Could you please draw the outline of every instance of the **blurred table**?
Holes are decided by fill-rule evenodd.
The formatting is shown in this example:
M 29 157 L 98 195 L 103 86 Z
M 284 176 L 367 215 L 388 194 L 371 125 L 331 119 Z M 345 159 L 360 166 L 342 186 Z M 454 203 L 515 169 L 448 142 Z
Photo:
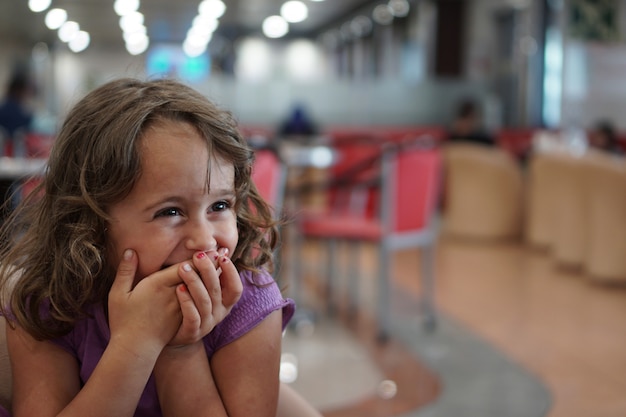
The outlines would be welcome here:
M 279 148 L 279 153 L 282 160 L 286 163 L 288 167 L 309 168 L 325 169 L 333 165 L 337 158 L 336 154 L 332 148 L 326 145 L 318 145 L 314 144 L 308 145 L 296 143 L 283 142 Z
M 48 159 L 21 158 L 5 157 L 0 157 L 0 181 L 13 181 L 39 174 L 43 174 Z

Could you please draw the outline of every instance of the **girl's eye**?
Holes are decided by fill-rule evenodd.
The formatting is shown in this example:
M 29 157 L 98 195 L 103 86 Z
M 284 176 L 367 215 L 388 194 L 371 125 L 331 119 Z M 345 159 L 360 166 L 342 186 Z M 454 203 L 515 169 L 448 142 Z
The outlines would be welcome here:
M 212 211 L 215 212 L 223 211 L 228 209 L 232 206 L 231 205 L 228 201 L 221 201 L 214 203 L 211 208 Z
M 172 207 L 170 207 L 157 212 L 156 217 L 166 217 L 177 216 L 181 215 L 181 211 L 179 209 Z

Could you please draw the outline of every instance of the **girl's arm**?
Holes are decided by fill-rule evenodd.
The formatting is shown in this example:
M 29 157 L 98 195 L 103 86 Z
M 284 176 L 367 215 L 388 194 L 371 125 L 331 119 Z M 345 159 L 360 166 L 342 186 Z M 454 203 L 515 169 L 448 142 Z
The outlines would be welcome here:
M 155 376 L 161 404 L 164 416 L 250 417 L 275 417 L 278 397 L 282 320 L 282 310 L 276 310 L 253 329 L 241 337 L 218 350 L 209 362 L 201 342 L 183 347 L 169 347 L 164 350 L 155 367 Z
M 109 317 L 111 332 L 111 339 L 95 369 L 85 385 L 81 388 L 78 362 L 71 354 L 49 341 L 37 341 L 20 328 L 7 330 L 7 341 L 12 367 L 14 389 L 13 398 L 14 417 L 89 416 L 93 417 L 104 416 L 129 417 L 133 415 L 141 395 L 158 357 L 166 343 L 174 336 L 182 320 L 179 304 L 175 292 L 180 280 L 175 269 L 162 271 L 142 281 L 132 288 L 137 262 L 136 254 L 129 252 L 129 256 L 122 261 L 109 296 Z
M 247 416 L 264 417 L 272 417 L 276 415 L 279 387 L 279 375 L 282 335 L 282 310 L 277 310 L 272 313 L 258 325 L 246 334 L 233 342 L 223 347 L 214 354 L 211 361 L 213 375 L 222 399 L 230 417 L 243 417 Z
M 12 329 L 7 328 L 7 339 L 13 374 L 13 417 L 82 416 L 132 416 L 156 358 L 137 355 L 127 350 L 120 344 L 112 344 L 106 349 L 102 358 L 85 386 L 81 390 L 78 361 L 70 354 L 50 341 L 37 341 L 20 328 Z

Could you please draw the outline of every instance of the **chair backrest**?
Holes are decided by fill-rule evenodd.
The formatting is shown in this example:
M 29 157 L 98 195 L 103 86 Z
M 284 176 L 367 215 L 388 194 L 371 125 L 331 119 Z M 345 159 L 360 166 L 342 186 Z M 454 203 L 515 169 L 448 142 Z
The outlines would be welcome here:
M 438 206 L 441 186 L 442 158 L 440 149 L 436 147 L 430 147 L 426 148 L 418 143 L 413 143 L 389 148 L 383 155 L 382 166 L 382 184 L 380 208 L 383 225 L 388 233 L 398 233 L 423 230 L 430 225 Z
M 381 144 L 376 142 L 354 140 L 356 141 L 345 141 L 332 145 L 337 157 L 337 162 L 331 166 L 328 193 L 328 204 L 331 212 L 336 214 L 347 213 L 370 216 L 374 213 L 376 204 L 376 195 L 378 187 L 377 179 L 380 171 L 380 159 L 382 152 Z
M 286 178 L 286 167 L 279 158 L 276 153 L 269 149 L 260 149 L 255 152 L 255 159 L 252 171 L 252 179 L 261 195 L 273 208 L 276 215 L 280 215 L 282 208 L 284 197 Z
M 502 128 L 496 132 L 495 137 L 497 146 L 516 157 L 522 157 L 528 153 L 532 146 L 532 141 L 537 129 L 533 128 Z

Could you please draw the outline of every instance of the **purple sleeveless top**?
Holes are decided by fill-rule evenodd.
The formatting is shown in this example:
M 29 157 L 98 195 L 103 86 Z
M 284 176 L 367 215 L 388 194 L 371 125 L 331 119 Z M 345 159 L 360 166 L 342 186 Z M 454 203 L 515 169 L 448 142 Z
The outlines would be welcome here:
M 249 271 L 244 271 L 239 274 L 243 284 L 243 292 L 240 299 L 223 321 L 218 324 L 203 340 L 206 352 L 209 358 L 220 348 L 242 336 L 256 326 L 271 313 L 279 309 L 283 310 L 282 322 L 284 329 L 294 313 L 296 307 L 292 299 L 284 299 L 272 276 L 267 272 L 256 274 Z M 110 331 L 103 309 L 94 306 L 90 309 L 91 317 L 78 321 L 72 331 L 66 335 L 51 341 L 70 353 L 78 360 L 80 368 L 80 376 L 82 384 L 86 382 L 94 370 L 102 355 L 110 339 Z M 151 376 L 141 397 L 134 417 L 162 417 L 154 378 Z M 0 406 L 0 417 L 5 416 L 5 411 Z

